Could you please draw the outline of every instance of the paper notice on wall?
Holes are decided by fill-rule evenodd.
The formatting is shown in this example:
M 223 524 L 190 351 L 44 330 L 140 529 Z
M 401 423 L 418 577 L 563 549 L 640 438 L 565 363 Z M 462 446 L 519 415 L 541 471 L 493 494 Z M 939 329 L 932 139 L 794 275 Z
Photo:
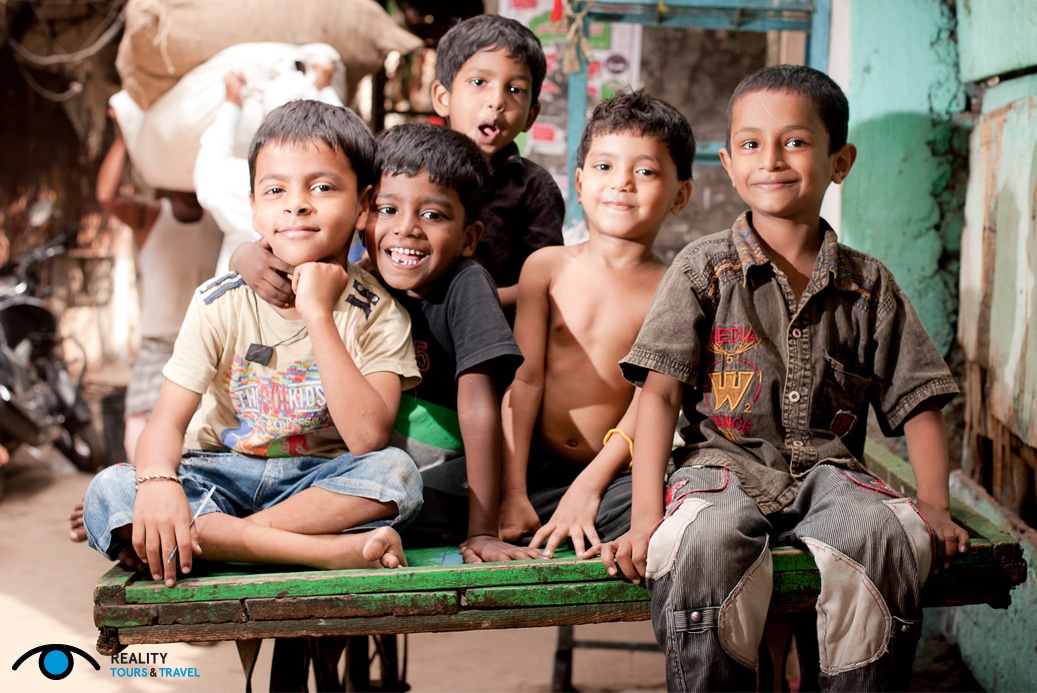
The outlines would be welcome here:
M 541 111 L 531 129 L 517 140 L 523 154 L 543 165 L 553 174 L 563 191 L 567 189 L 566 139 L 568 115 L 568 79 L 561 65 L 567 42 L 567 26 L 562 22 L 550 21 L 555 0 L 500 0 L 498 12 L 503 16 L 514 18 L 530 28 L 541 41 L 547 60 L 547 73 L 540 97 Z M 640 87 L 642 25 L 592 22 L 588 31 L 591 53 L 588 63 L 588 114 L 598 102 L 624 89 Z

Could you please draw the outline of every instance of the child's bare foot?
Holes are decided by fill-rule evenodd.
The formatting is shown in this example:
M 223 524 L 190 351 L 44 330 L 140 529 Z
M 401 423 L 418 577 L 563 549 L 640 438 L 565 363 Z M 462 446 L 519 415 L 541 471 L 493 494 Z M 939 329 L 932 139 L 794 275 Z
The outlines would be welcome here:
M 147 567 L 147 564 L 142 561 L 137 555 L 132 546 L 122 549 L 118 557 L 118 564 L 125 568 L 140 573 L 146 578 L 150 578 L 150 572 Z
M 363 546 L 362 553 L 364 559 L 385 568 L 395 568 L 407 565 L 400 535 L 390 527 L 383 527 L 362 535 L 366 540 Z
M 69 537 L 71 541 L 79 543 L 87 540 L 87 536 L 83 519 L 83 504 L 79 503 L 74 508 L 69 517 L 70 523 L 70 532 Z

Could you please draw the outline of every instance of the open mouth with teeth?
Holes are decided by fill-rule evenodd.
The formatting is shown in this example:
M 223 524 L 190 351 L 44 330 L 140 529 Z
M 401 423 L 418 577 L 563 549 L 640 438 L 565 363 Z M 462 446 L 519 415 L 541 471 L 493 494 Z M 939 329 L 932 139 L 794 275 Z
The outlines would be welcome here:
M 428 257 L 427 253 L 414 249 L 398 247 L 391 247 L 385 251 L 394 265 L 401 266 L 411 267 L 419 265 Z

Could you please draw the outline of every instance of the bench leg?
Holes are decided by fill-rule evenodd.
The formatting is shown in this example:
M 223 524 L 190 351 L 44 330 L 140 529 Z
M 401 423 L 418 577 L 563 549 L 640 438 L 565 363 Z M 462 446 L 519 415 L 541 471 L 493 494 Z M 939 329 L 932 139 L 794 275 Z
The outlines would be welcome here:
M 263 640 L 239 640 L 235 642 L 245 678 L 245 693 L 252 693 L 252 678 L 262 641 Z
M 551 691 L 556 692 L 569 692 L 575 690 L 572 684 L 574 626 L 558 626 L 558 642 L 555 655 Z
M 271 665 L 270 688 L 271 693 L 304 693 L 308 692 L 309 658 L 307 638 L 277 638 L 275 642 Z

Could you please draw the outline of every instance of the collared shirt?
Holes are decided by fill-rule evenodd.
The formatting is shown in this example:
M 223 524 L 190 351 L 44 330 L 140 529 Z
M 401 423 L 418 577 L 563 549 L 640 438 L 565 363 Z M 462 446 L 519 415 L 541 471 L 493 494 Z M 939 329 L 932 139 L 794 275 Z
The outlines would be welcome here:
M 484 226 L 483 234 L 473 257 L 486 268 L 498 287 L 507 287 L 517 284 L 521 268 L 528 256 L 541 247 L 563 244 L 562 230 L 565 211 L 565 203 L 557 184 L 544 168 L 522 157 L 515 143 L 511 143 L 492 158 L 490 163 L 492 171 L 491 192 L 480 216 Z
M 766 255 L 746 213 L 727 231 L 695 241 L 678 254 L 658 288 L 640 334 L 621 366 L 628 380 L 641 386 L 649 369 L 684 382 L 682 409 L 689 423 L 680 431 L 686 444 L 674 453 L 676 463 L 724 466 L 736 473 L 743 487 L 766 515 L 791 502 L 803 476 L 821 462 L 861 469 L 869 404 L 886 435 L 901 435 L 904 420 L 924 401 L 942 406 L 958 392 L 949 369 L 931 341 L 909 301 L 886 267 L 875 258 L 841 245 L 829 225 L 822 219 L 823 242 L 807 287 L 797 305 L 788 280 Z

